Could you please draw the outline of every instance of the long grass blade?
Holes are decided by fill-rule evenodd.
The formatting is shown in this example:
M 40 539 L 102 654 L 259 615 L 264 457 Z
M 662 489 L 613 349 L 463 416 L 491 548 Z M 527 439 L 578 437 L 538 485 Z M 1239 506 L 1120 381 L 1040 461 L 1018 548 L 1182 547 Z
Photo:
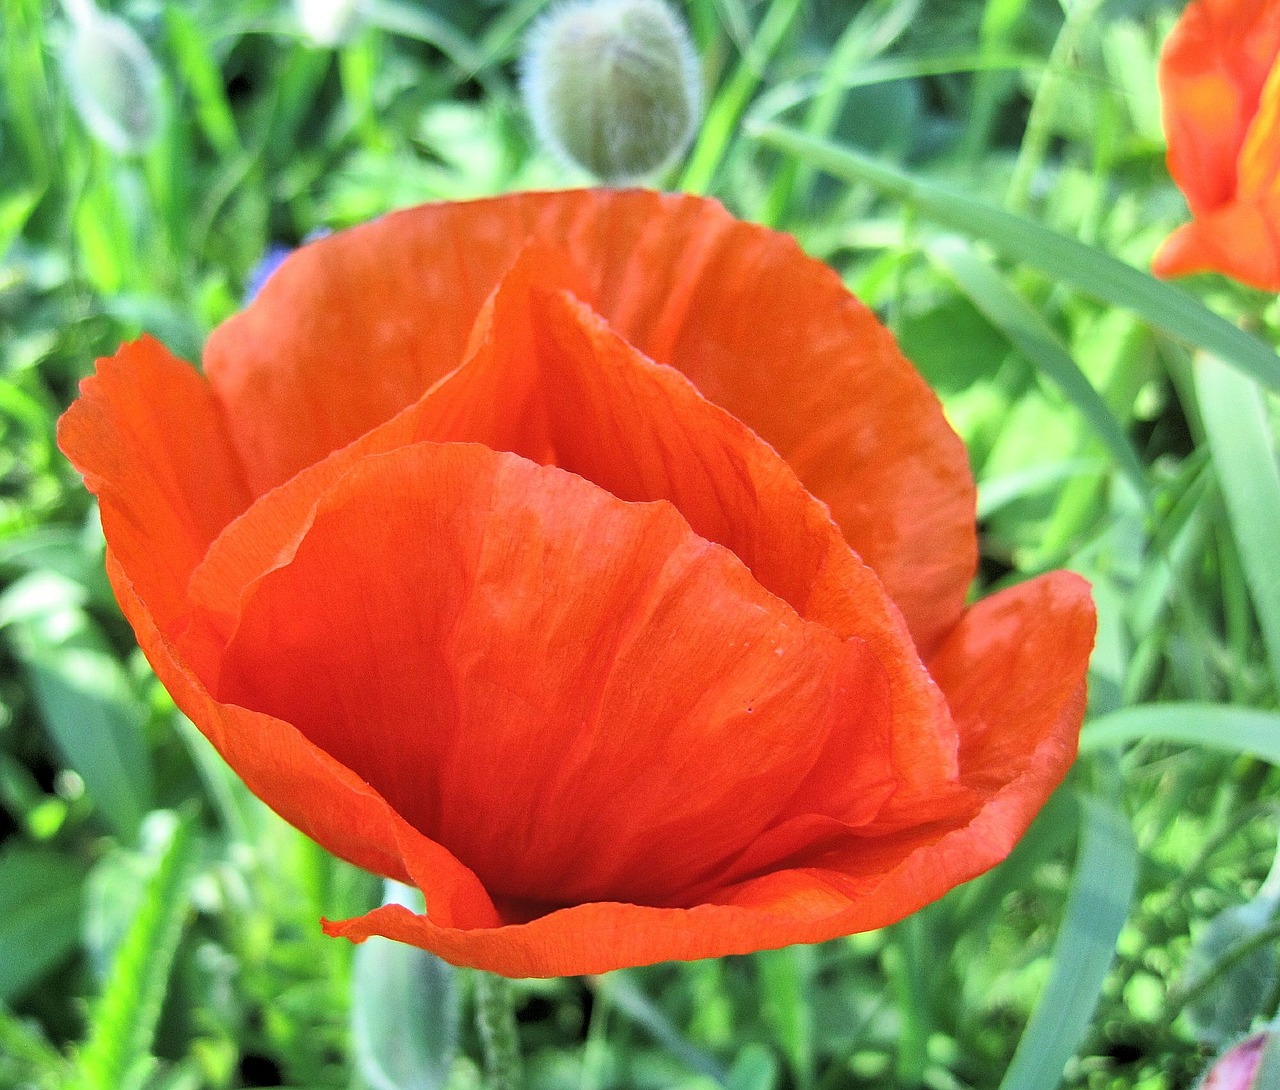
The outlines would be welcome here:
M 1221 318 L 1183 290 L 1161 282 L 1098 249 L 1079 242 L 1030 220 L 899 170 L 849 148 L 807 135 L 792 128 L 769 123 L 750 126 L 750 132 L 762 143 L 797 156 L 838 178 L 868 185 L 915 208 L 921 215 L 953 230 L 983 240 L 1007 258 L 1022 262 L 1103 302 L 1130 309 L 1170 336 L 1214 352 L 1229 364 L 1280 391 L 1280 357 L 1265 344 Z
M 960 240 L 952 237 L 937 240 L 928 247 L 931 257 L 949 272 L 962 292 L 1050 382 L 1056 385 L 1081 414 L 1122 471 L 1145 499 L 1149 497 L 1149 488 L 1142 462 L 1120 423 L 1073 359 L 1068 349 L 1040 313 L 1010 286 L 991 265 Z
M 1060 1083 L 1065 1065 L 1071 1059 L 1088 1029 L 1114 955 L 1115 946 L 1130 907 L 1137 876 L 1137 849 L 1128 819 L 1117 808 L 1096 798 L 1082 800 L 1081 846 L 1062 928 L 1055 946 L 1050 978 L 1020 1041 L 1011 1064 L 1000 1085 L 1000 1090 L 1051 1090 Z
M 1094 720 L 1086 726 L 1081 735 L 1080 752 L 1091 753 L 1143 741 L 1202 746 L 1212 749 L 1250 755 L 1274 764 L 1280 764 L 1280 713 L 1222 705 L 1177 702 L 1125 708 Z
M 1200 354 L 1194 363 L 1195 387 L 1214 468 L 1226 504 L 1227 512 L 1276 683 L 1280 688 L 1280 567 L 1275 560 L 1280 541 L 1280 479 L 1264 403 L 1256 385 L 1209 354 Z

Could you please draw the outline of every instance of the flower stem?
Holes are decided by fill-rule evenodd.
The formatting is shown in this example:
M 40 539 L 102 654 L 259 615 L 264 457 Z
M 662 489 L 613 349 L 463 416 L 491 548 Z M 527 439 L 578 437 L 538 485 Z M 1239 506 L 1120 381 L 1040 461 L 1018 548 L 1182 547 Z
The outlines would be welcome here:
M 481 970 L 475 974 L 476 1020 L 484 1051 L 488 1090 L 521 1090 L 523 1083 L 521 1057 L 510 980 Z

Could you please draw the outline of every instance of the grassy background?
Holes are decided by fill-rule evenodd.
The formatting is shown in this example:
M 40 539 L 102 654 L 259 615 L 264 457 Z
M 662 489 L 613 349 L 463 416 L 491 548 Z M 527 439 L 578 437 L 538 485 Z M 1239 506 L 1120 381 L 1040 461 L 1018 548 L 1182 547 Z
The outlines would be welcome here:
M 1219 1047 L 1277 1010 L 1273 883 L 1260 889 L 1275 853 L 1280 674 L 1280 482 L 1275 459 L 1277 300 L 1208 276 L 1173 289 L 1138 272 L 1186 207 L 1165 173 L 1154 60 L 1180 4 L 1158 0 L 689 0 L 686 10 L 704 65 L 708 116 L 689 158 L 664 183 L 714 194 L 737 213 L 793 232 L 886 319 L 944 401 L 979 478 L 983 591 L 1061 565 L 1092 579 L 1102 619 L 1081 761 L 1008 863 L 895 927 L 818 947 L 516 986 L 529 1085 L 538 1088 L 917 1088 L 1187 1088 Z M 324 939 L 316 920 L 361 913 L 384 895 L 377 881 L 329 857 L 250 798 L 156 684 L 110 597 L 92 502 L 53 445 L 54 422 L 94 358 L 146 329 L 194 361 L 210 328 L 238 308 L 255 267 L 270 249 L 410 203 L 580 182 L 534 149 L 514 85 L 519 40 L 545 1 L 367 0 L 352 37 L 336 50 L 307 43 L 290 8 L 261 0 L 138 0 L 118 6 L 155 57 L 154 140 L 141 152 L 117 154 L 89 135 L 81 116 L 104 71 L 68 58 L 68 19 L 42 0 L 0 0 L 0 1024 L 0 1087 L 177 1090 L 262 1086 L 396 1090 L 485 1085 L 470 1012 L 472 979 L 408 948 Z

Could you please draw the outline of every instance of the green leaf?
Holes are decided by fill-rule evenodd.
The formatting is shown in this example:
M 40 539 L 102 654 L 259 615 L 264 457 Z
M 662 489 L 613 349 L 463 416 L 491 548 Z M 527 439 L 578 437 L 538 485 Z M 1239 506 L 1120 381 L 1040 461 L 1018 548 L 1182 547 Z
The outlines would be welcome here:
M 1080 753 L 1092 753 L 1141 741 L 1204 746 L 1208 748 L 1249 755 L 1280 765 L 1280 713 L 1222 705 L 1191 703 L 1163 703 L 1126 708 L 1094 720 L 1085 727 L 1081 735 Z
M 1129 821 L 1117 808 L 1099 799 L 1082 799 L 1081 846 L 1061 931 L 1055 944 L 1049 980 L 1021 1038 L 1011 1064 L 1000 1085 L 1000 1090 L 1051 1090 L 1060 1083 L 1065 1065 L 1071 1059 L 1088 1029 L 1114 955 L 1116 942 L 1129 911 L 1137 876 L 1137 851 Z
M 14 847 L 0 853 L 0 1001 L 6 1001 L 20 994 L 72 951 L 79 937 L 83 887 L 83 869 L 73 860 L 53 852 Z
M 1280 688 L 1280 566 L 1276 562 L 1276 551 L 1280 541 L 1280 480 L 1263 398 L 1254 383 L 1209 354 L 1199 354 L 1194 365 L 1196 393 L 1217 479 L 1222 491 L 1232 532 L 1238 547 L 1245 577 L 1263 636 L 1276 685 Z
M 928 246 L 929 255 L 950 273 L 959 288 L 973 303 L 1042 374 L 1054 384 L 1081 414 L 1122 471 L 1145 499 L 1150 495 L 1143 464 L 1120 423 L 1073 359 L 1068 349 L 1038 311 L 1011 287 L 990 264 L 959 239 L 950 237 L 937 240 Z
M 77 1065 L 85 1090 L 133 1090 L 144 1081 L 153 1065 L 150 1051 L 174 959 L 188 913 L 190 886 L 198 850 L 190 818 L 159 810 L 149 816 L 144 832 L 154 867 L 128 931 L 119 944 L 102 993 L 92 1009 L 88 1036 L 78 1055 Z
M 769 123 L 749 126 L 749 131 L 763 143 L 790 153 L 848 182 L 865 183 L 915 208 L 920 214 L 948 228 L 985 241 L 1005 257 L 1036 268 L 1053 280 L 1067 282 L 1096 299 L 1135 311 L 1159 329 L 1180 340 L 1210 350 L 1235 367 L 1280 390 L 1280 358 L 1269 347 L 1217 315 L 1183 290 L 1159 281 L 1104 252 L 1034 222 L 887 165 L 851 149 L 807 135 L 791 128 Z
M 50 737 L 69 766 L 83 779 L 86 790 L 122 840 L 133 841 L 144 814 L 151 808 L 152 782 L 149 753 L 143 731 L 146 711 L 123 667 L 108 649 L 105 640 L 80 609 L 60 609 L 43 618 L 15 623 L 10 629 L 14 649 L 25 670 Z
M 352 1027 L 356 1062 L 361 1076 L 371 1090 L 440 1090 L 446 1085 L 457 1047 L 460 1016 L 457 970 L 426 950 L 374 936 L 356 949 L 353 974 Z M 420 892 L 388 880 L 384 903 L 398 903 L 416 912 L 424 911 Z

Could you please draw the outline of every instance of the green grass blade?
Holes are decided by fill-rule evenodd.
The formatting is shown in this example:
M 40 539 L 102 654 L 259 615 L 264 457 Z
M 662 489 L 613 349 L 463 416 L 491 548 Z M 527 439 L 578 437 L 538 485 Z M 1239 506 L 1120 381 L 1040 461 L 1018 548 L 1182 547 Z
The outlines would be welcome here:
M 168 5 L 163 12 L 169 40 L 181 77 L 190 89 L 196 105 L 196 116 L 202 130 L 212 146 L 224 157 L 237 154 L 242 149 L 233 113 L 223 85 L 223 78 L 206 39 L 191 14 L 181 5 Z
M 1081 414 L 1124 473 L 1144 498 L 1149 498 L 1149 489 L 1143 464 L 1121 424 L 1081 370 L 1056 333 L 1034 307 L 1015 291 L 993 267 L 958 238 L 943 238 L 928 246 L 930 256 L 950 273 L 959 288 L 973 303 L 1039 371 L 1054 384 Z
M 749 54 L 742 57 L 736 69 L 711 103 L 679 186 L 682 191 L 701 194 L 709 189 L 747 106 L 762 79 L 763 70 L 783 43 L 803 5 L 799 0 L 772 0 L 757 31 Z
M 55 852 L 12 847 L 0 855 L 0 1003 L 19 994 L 67 955 L 78 944 L 83 897 L 83 871 L 76 861 Z
M 1081 735 L 1080 752 L 1091 753 L 1142 741 L 1204 746 L 1208 748 L 1250 755 L 1280 766 L 1280 713 L 1222 705 L 1177 702 L 1137 706 L 1120 710 L 1094 720 L 1087 725 Z
M 1000 1090 L 1051 1090 L 1060 1083 L 1065 1065 L 1071 1059 L 1088 1029 L 1114 955 L 1117 938 L 1128 914 L 1137 878 L 1137 852 L 1130 823 L 1117 808 L 1096 798 L 1082 800 L 1081 846 L 1063 923 L 1055 947 L 1050 978 L 1018 1045 L 1014 1058 L 1000 1085 Z
M 690 1069 L 721 1085 L 726 1084 L 727 1072 L 715 1057 L 687 1041 L 670 1021 L 664 1011 L 650 999 L 635 982 L 633 972 L 629 970 L 618 970 L 593 978 L 593 985 L 623 1016 L 646 1032 L 669 1054 Z
M 914 57 L 896 56 L 867 61 L 851 69 L 787 81 L 770 88 L 753 103 L 744 120 L 744 125 L 751 127 L 775 120 L 780 115 L 831 91 L 841 92 L 901 80 L 914 80 L 947 75 L 992 72 L 1015 72 L 1033 74 L 1043 67 L 1044 59 L 1027 54 L 1009 53 L 990 55 L 970 52 Z
M 1254 383 L 1210 355 L 1201 354 L 1194 363 L 1195 387 L 1215 472 L 1226 503 L 1227 512 L 1276 683 L 1280 688 L 1280 566 L 1276 562 L 1276 551 L 1280 543 L 1280 480 L 1263 398 Z
M 803 1090 L 813 1085 L 815 1062 L 813 1013 L 810 1001 L 815 965 L 813 948 L 805 946 L 795 946 L 780 950 L 762 951 L 756 956 L 755 964 L 760 980 L 762 1018 L 792 1070 L 797 1087 Z
M 92 1012 L 88 1037 L 79 1053 L 78 1064 L 83 1090 L 128 1090 L 145 1071 L 173 962 L 188 912 L 190 880 L 198 849 L 190 818 L 158 813 L 147 824 L 159 842 L 154 870 L 144 890 L 138 911 L 118 948 L 101 995 Z
M 1212 351 L 1229 364 L 1280 391 L 1280 357 L 1265 344 L 1221 318 L 1180 288 L 1161 282 L 1102 251 L 1016 215 L 889 166 L 849 148 L 809 136 L 794 129 L 770 123 L 751 126 L 750 132 L 763 143 L 794 155 L 843 180 L 867 184 L 917 209 L 920 214 L 948 228 L 985 241 L 1007 258 L 1027 264 L 1055 280 L 1071 283 L 1079 290 L 1106 303 L 1130 309 L 1172 337 Z

